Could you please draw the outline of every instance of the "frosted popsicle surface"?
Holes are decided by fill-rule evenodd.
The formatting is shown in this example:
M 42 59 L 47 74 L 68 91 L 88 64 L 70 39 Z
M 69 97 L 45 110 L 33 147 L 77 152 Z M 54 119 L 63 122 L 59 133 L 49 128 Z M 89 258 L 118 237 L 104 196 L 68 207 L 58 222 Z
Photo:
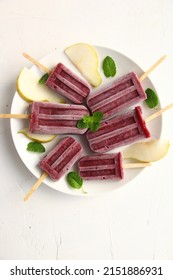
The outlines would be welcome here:
M 49 154 L 40 161 L 39 165 L 41 168 L 43 170 L 49 175 L 52 180 L 59 180 L 63 175 L 67 173 L 67 172 L 80 157 L 82 153 L 82 147 L 78 141 L 71 137 L 66 137 L 60 141 L 55 148 L 51 150 Z
M 122 160 L 122 156 L 120 152 L 119 153 L 111 154 L 106 154 L 90 156 L 85 156 L 80 159 L 78 163 L 79 171 L 81 177 L 86 180 L 95 180 L 116 179 L 123 179 L 124 175 L 123 173 Z
M 103 122 L 101 124 L 100 128 L 95 132 L 87 131 L 86 136 L 88 140 L 91 150 L 98 153 L 104 153 L 115 148 L 122 146 L 127 145 L 142 139 L 150 137 L 150 133 L 147 128 L 145 122 L 142 117 L 142 110 L 140 106 L 138 106 L 129 112 L 118 116 Z
M 46 83 L 46 85 L 50 88 L 68 99 L 73 102 L 77 104 L 79 104 L 83 103 L 85 99 L 88 95 L 90 93 L 90 89 L 87 83 L 81 79 L 69 69 L 64 65 L 62 63 L 58 63 L 57 65 L 51 73 Z
M 79 129 L 75 126 L 77 126 L 78 119 L 79 121 L 84 115 L 89 114 L 88 110 L 85 106 L 81 105 L 71 104 L 60 104 L 48 102 L 33 102 L 30 107 L 31 115 L 30 121 L 29 130 L 34 133 L 49 134 L 72 134 L 70 133 L 78 134 L 82 134 L 86 132 L 86 129 Z
M 97 92 L 90 95 L 87 100 L 88 107 L 89 107 L 92 113 L 96 112 L 97 111 L 101 111 L 104 115 L 104 119 L 110 118 L 111 117 L 133 105 L 135 105 L 141 101 L 145 100 L 147 96 L 146 95 L 145 91 L 144 91 L 140 82 L 137 76 L 134 72 L 132 72 L 122 77 L 117 79 L 109 86 Z

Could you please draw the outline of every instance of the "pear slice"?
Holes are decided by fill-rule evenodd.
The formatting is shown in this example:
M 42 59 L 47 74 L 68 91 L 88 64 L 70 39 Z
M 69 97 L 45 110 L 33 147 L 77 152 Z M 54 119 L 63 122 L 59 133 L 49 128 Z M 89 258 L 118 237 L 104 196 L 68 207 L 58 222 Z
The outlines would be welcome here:
M 87 44 L 82 43 L 78 43 L 70 46 L 65 49 L 65 53 L 72 62 L 78 69 L 81 73 L 92 86 L 95 87 L 99 86 L 101 84 L 102 80 L 100 73 L 98 71 L 98 66 L 99 62 L 97 53 L 95 49 L 91 46 Z
M 170 145 L 169 140 L 165 139 L 151 139 L 151 140 L 144 142 L 139 142 L 132 145 L 126 148 L 122 153 L 124 158 L 129 158 L 136 159 L 140 161 L 147 162 L 152 162 L 157 161 L 164 157 L 167 153 L 169 149 Z
M 19 75 L 16 82 L 16 87 L 19 94 L 24 100 L 28 102 L 37 101 L 44 101 L 60 103 L 64 103 L 64 100 L 60 97 L 56 93 L 51 90 L 45 85 L 40 85 L 38 82 L 38 77 L 36 77 L 32 71 L 25 67 L 24 67 L 19 74 Z
M 25 128 L 20 130 L 19 129 L 18 133 L 22 133 L 23 134 L 29 139 L 36 142 L 43 143 L 49 142 L 53 140 L 58 135 L 45 135 L 41 134 L 31 133 L 28 128 Z

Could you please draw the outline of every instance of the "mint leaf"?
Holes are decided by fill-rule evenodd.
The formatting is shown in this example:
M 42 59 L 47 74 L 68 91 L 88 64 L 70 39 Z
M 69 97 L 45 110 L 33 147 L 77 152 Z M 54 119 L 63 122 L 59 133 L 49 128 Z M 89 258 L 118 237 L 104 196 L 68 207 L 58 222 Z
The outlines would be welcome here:
M 100 127 L 100 123 L 103 118 L 103 113 L 98 111 L 99 112 L 94 112 L 93 115 L 94 116 L 84 115 L 82 119 L 77 122 L 77 127 L 82 129 L 83 128 L 88 128 L 93 132 L 97 131 Z
M 100 127 L 100 123 L 98 122 L 94 122 L 92 123 L 91 123 L 90 127 L 89 127 L 92 132 L 96 132 Z
M 107 55 L 103 61 L 103 71 L 105 76 L 108 77 L 114 77 L 116 73 L 116 65 L 114 61 L 111 57 L 108 56 Z
M 83 122 L 86 124 L 90 123 L 91 121 L 92 123 L 92 117 L 88 115 L 84 115 L 83 118 Z
M 27 146 L 27 150 L 29 151 L 41 153 L 45 152 L 45 148 L 41 143 L 35 142 L 29 142 Z
M 83 129 L 87 128 L 87 124 L 82 120 L 84 119 L 82 119 L 78 121 L 77 124 L 77 128 L 82 129 Z
M 145 92 L 146 92 L 147 96 L 147 99 L 145 101 L 147 105 L 149 108 L 153 108 L 157 106 L 159 102 L 157 94 L 151 89 L 149 88 L 147 88 Z
M 40 83 L 38 84 L 45 84 L 49 76 L 49 74 L 47 73 L 45 74 L 40 78 L 38 82 Z
M 96 112 L 94 112 L 93 115 L 93 120 L 96 122 L 98 122 L 102 120 L 103 118 L 103 113 L 98 111 Z
M 72 188 L 79 189 L 81 188 L 83 184 L 83 180 L 78 173 L 74 172 L 69 172 L 67 175 L 67 180 L 69 184 Z

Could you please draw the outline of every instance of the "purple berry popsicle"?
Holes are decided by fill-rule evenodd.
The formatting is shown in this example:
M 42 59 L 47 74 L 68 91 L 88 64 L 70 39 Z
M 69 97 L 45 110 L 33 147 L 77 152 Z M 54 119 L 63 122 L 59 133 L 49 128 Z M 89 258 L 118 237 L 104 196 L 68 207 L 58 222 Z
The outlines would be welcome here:
M 123 179 L 124 175 L 123 170 L 122 160 L 122 156 L 120 152 L 118 153 L 111 154 L 107 154 L 88 156 L 84 156 L 80 159 L 78 163 L 79 171 L 80 176 L 85 180 L 96 180 L 113 179 L 117 178 L 119 179 Z
M 141 101 L 145 100 L 147 97 L 145 91 L 144 91 L 139 79 L 135 73 L 133 72 L 132 72 L 122 77 L 115 80 L 112 84 L 105 88 L 100 90 L 96 93 L 91 94 L 88 98 L 87 100 L 87 104 L 92 113 L 96 112 L 97 111 L 101 111 L 104 115 L 104 119 L 110 118 L 111 117 L 130 106 L 135 105 Z
M 80 143 L 73 138 L 71 137 L 64 137 L 66 138 L 62 139 L 54 149 L 50 151 L 50 153 L 40 161 L 39 165 L 41 169 L 45 171 L 50 177 L 53 180 L 59 180 L 73 165 L 80 157 L 82 153 L 82 147 Z
M 29 129 L 32 133 L 49 134 L 66 134 L 66 133 L 70 134 L 72 133 L 77 134 L 81 134 L 85 133 L 87 129 L 79 129 L 76 127 L 77 123 L 77 121 L 81 119 L 84 115 L 88 115 L 89 113 L 88 109 L 84 106 L 83 105 L 69 104 L 60 104 L 48 102 L 33 102 L 30 107 L 31 112 Z
M 98 153 L 104 153 L 112 149 L 117 148 L 121 146 L 127 145 L 142 139 L 150 137 L 150 133 L 147 128 L 145 122 L 142 117 L 142 110 L 139 105 L 132 110 L 127 113 L 118 116 L 103 122 L 101 124 L 100 128 L 95 132 L 87 131 L 86 136 L 90 146 L 91 150 Z
M 33 193 L 37 189 L 47 176 L 50 176 L 51 179 L 55 181 L 59 180 L 62 176 L 66 174 L 66 173 L 81 156 L 82 154 L 83 149 L 80 143 L 73 138 L 68 136 L 62 139 L 39 163 L 39 167 L 44 171 L 40 178 L 38 180 L 32 187 L 29 191 L 24 198 L 24 202 L 25 200 L 26 202 Z
M 69 69 L 64 65 L 62 63 L 58 63 L 56 67 L 54 69 L 50 74 L 48 80 L 46 81 L 46 85 L 50 88 L 68 99 L 73 102 L 77 104 L 82 104 L 90 92 L 90 88 L 89 88 L 88 84 L 81 79 Z

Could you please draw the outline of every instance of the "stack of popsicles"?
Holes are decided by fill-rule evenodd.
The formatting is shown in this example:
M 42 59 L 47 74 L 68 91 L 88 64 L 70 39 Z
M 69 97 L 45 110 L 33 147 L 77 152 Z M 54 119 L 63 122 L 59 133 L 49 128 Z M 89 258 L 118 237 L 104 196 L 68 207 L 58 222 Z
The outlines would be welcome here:
M 132 72 L 116 80 L 109 86 L 100 90 L 96 93 L 89 96 L 90 90 L 89 86 L 64 65 L 59 62 L 50 74 L 46 84 L 47 86 L 66 97 L 75 104 L 57 104 L 45 102 L 33 102 L 30 107 L 30 121 L 29 130 L 34 133 L 51 134 L 84 134 L 86 131 L 86 136 L 92 151 L 99 154 L 91 156 L 85 156 L 80 159 L 82 152 L 82 146 L 72 137 L 66 137 L 60 141 L 57 145 L 39 164 L 41 169 L 54 180 L 59 180 L 76 161 L 79 160 L 78 165 L 81 177 L 87 180 L 94 179 L 112 179 L 117 178 L 121 179 L 124 177 L 123 172 L 122 156 L 121 153 L 103 154 L 106 152 L 115 148 L 132 143 L 141 139 L 150 137 L 150 133 L 146 126 L 145 121 L 142 117 L 142 111 L 140 105 L 130 110 L 129 108 L 146 99 L 146 94 L 142 87 L 140 80 L 135 73 Z M 77 129 L 77 122 L 85 115 L 90 115 L 89 110 L 92 114 L 97 111 L 104 113 L 104 120 L 101 124 L 100 128 L 95 132 L 87 131 L 87 128 L 81 129 Z M 88 108 L 80 104 L 86 101 Z M 25 200 L 30 196 L 34 188 L 31 191 L 25 198 Z
M 87 131 L 86 136 L 92 151 L 100 153 L 103 153 L 115 148 L 132 143 L 143 138 L 149 138 L 150 134 L 146 127 L 145 122 L 142 117 L 142 112 L 141 107 L 138 106 L 123 114 L 114 117 L 120 110 L 124 110 L 131 106 L 147 98 L 146 95 L 137 76 L 133 73 L 130 73 L 113 82 L 112 86 L 100 91 L 96 94 L 91 95 L 87 100 L 88 109 L 83 105 L 61 104 L 57 104 L 41 102 L 34 102 L 31 106 L 31 116 L 29 128 L 31 132 L 50 134 L 62 134 L 66 133 L 83 134 L 85 133 L 87 129 L 78 129 L 76 126 L 78 120 L 82 119 L 83 116 L 89 114 L 89 109 L 92 113 L 99 111 L 104 112 L 104 119 L 99 130 L 95 132 Z
M 79 162 L 79 168 L 81 177 L 85 179 L 104 179 L 123 178 L 122 159 L 121 153 L 117 153 L 109 155 L 104 155 L 103 153 L 115 148 L 132 143 L 140 139 L 150 137 L 150 133 L 147 129 L 143 117 L 140 105 L 125 113 L 114 117 L 116 113 L 145 99 L 146 95 L 137 76 L 133 73 L 130 73 L 114 82 L 111 87 L 102 90 L 96 94 L 90 96 L 87 100 L 87 104 L 91 112 L 102 111 L 105 119 L 102 123 L 98 131 L 94 132 L 88 131 L 86 135 L 90 146 L 93 151 L 102 155 L 89 156 L 83 157 Z M 88 109 L 83 105 L 61 104 L 57 104 L 41 102 L 33 102 L 30 108 L 31 109 L 30 124 L 29 128 L 31 132 L 50 134 L 62 134 L 66 133 L 81 134 L 85 133 L 87 129 L 77 129 L 77 121 L 81 119 L 84 115 L 89 115 Z M 69 162 L 75 162 L 79 157 L 78 150 L 68 144 L 74 138 L 66 138 L 54 148 L 50 154 L 41 161 L 39 165 L 53 180 L 57 180 L 68 170 Z M 71 73 L 68 73 L 68 78 L 72 83 L 76 84 L 76 80 L 69 78 Z M 76 154 L 76 158 L 71 160 L 71 156 Z M 61 152 L 62 148 L 65 152 L 65 157 Z M 57 66 L 53 73 L 57 71 Z M 79 147 L 79 143 L 75 146 Z M 76 90 L 76 95 L 79 93 Z

